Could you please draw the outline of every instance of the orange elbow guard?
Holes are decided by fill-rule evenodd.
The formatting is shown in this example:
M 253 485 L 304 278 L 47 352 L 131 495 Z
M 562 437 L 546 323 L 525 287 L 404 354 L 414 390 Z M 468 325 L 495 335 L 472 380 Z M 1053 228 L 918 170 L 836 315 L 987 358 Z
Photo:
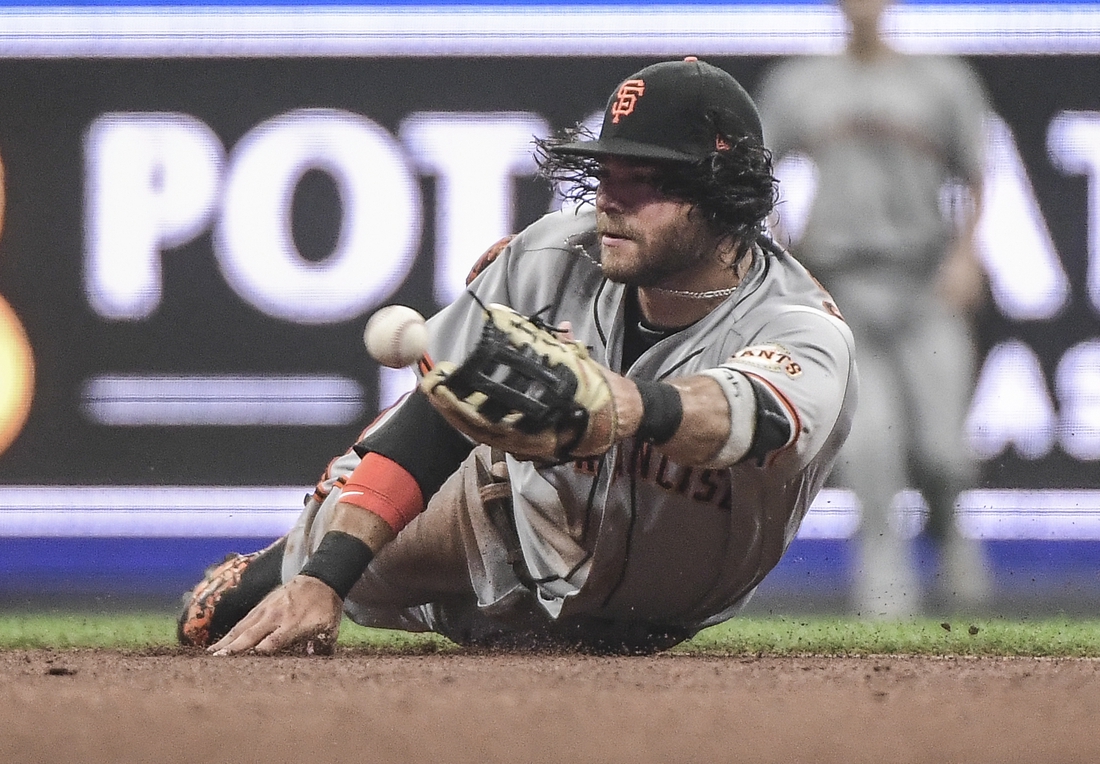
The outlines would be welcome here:
M 425 502 L 419 486 L 410 473 L 393 460 L 373 452 L 368 452 L 346 481 L 340 497 L 340 501 L 360 507 L 377 515 L 387 522 L 397 533 L 425 509 Z

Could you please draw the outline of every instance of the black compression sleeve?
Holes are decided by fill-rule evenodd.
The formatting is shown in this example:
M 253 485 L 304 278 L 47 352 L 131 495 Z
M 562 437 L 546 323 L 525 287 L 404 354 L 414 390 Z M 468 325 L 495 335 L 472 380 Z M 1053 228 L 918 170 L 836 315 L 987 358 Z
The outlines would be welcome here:
M 473 444 L 455 429 L 432 407 L 424 393 L 417 388 L 382 426 L 367 434 L 365 438 L 354 446 L 354 450 L 361 456 L 371 452 L 387 457 L 409 472 L 417 483 L 425 500 L 434 495 L 446 480 L 461 464 L 473 449 Z
M 789 420 L 785 411 L 775 397 L 768 392 L 762 383 L 750 376 L 746 375 L 753 388 L 757 411 L 754 437 L 749 450 L 744 459 L 762 465 L 769 453 L 786 445 L 790 440 L 792 434 Z

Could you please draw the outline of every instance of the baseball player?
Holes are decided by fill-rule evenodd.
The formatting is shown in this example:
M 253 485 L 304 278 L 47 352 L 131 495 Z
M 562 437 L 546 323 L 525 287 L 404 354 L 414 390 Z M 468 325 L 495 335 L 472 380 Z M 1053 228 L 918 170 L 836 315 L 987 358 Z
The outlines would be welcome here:
M 961 535 L 952 517 L 957 494 L 977 481 L 976 463 L 965 445 L 963 428 L 975 371 L 975 353 L 969 326 L 970 313 L 984 295 L 984 277 L 975 253 L 973 235 L 980 209 L 986 99 L 975 73 L 959 59 L 899 54 L 882 38 L 880 26 L 887 0 L 839 0 L 850 29 L 847 50 L 841 55 L 793 59 L 780 63 L 764 80 L 758 97 L 767 143 L 777 161 L 795 153 L 811 159 L 816 171 L 816 188 L 804 229 L 791 250 L 837 298 L 856 338 L 861 376 L 861 408 L 837 472 L 838 480 L 855 491 L 862 508 L 854 593 L 854 610 L 867 616 L 906 617 L 920 612 L 922 593 L 910 545 L 892 514 L 894 496 L 909 486 L 919 488 L 931 510 L 927 532 L 940 551 L 939 597 L 964 608 L 979 605 L 988 588 L 988 574 L 978 546 Z M 972 206 L 961 205 L 962 221 L 945 215 L 942 191 L 954 179 L 967 188 Z
M 548 215 L 481 257 L 463 296 L 429 320 L 430 343 L 419 386 L 370 425 L 354 448 L 332 462 L 292 532 L 265 551 L 232 557 L 213 569 L 189 596 L 178 627 L 181 642 L 222 654 L 301 647 L 327 652 L 336 638 L 342 611 L 360 625 L 439 633 L 460 644 L 636 653 L 665 649 L 735 615 L 786 550 L 846 438 L 857 392 L 851 335 L 828 295 L 806 271 L 762 234 L 774 201 L 774 179 L 754 103 L 731 75 L 691 58 L 649 66 L 624 80 L 610 96 L 598 139 L 576 130 L 537 143 L 543 174 L 595 203 Z

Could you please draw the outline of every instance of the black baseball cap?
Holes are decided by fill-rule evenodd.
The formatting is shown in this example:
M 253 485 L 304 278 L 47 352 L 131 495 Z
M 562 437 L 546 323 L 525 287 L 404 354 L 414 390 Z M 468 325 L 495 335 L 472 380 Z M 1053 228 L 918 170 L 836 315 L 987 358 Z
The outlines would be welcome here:
M 724 136 L 733 137 L 752 136 L 762 142 L 762 129 L 758 112 L 750 96 L 730 74 L 693 56 L 680 61 L 662 62 L 648 66 L 620 83 L 609 98 L 598 139 L 567 143 L 551 148 L 554 153 L 594 157 L 614 156 L 686 162 L 696 161 L 725 146 Z

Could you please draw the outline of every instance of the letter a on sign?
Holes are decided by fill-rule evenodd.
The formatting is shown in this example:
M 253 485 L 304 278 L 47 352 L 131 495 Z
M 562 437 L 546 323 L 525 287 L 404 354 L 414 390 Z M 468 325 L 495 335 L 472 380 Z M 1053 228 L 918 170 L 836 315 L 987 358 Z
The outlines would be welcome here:
M 620 87 L 616 96 L 616 100 L 612 106 L 611 111 L 613 115 L 613 123 L 618 123 L 621 117 L 630 115 L 634 110 L 638 98 L 644 94 L 645 84 L 642 79 L 626 80 Z

